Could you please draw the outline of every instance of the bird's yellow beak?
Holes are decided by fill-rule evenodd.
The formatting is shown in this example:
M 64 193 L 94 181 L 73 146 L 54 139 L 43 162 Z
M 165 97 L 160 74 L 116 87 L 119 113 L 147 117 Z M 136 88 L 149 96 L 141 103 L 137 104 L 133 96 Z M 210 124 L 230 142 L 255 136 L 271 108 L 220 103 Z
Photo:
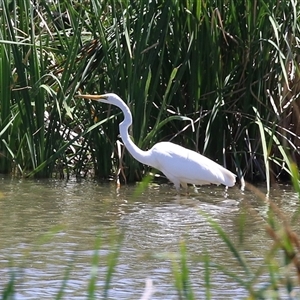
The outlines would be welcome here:
M 108 97 L 105 95 L 96 95 L 87 94 L 83 95 L 77 95 L 74 97 L 80 98 L 92 100 L 96 101 L 107 100 Z

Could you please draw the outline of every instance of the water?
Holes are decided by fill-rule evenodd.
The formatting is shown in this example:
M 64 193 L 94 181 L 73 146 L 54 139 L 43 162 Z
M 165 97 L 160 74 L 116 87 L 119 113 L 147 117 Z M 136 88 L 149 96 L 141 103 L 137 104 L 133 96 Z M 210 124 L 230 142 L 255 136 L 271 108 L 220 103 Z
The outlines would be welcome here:
M 189 256 L 188 263 L 191 273 L 191 281 L 197 298 L 205 298 L 204 267 L 199 258 L 202 254 L 208 253 L 213 261 L 244 278 L 244 273 L 218 234 L 209 224 L 202 212 L 209 214 L 229 236 L 243 254 L 249 264 L 255 269 L 263 263 L 263 257 L 272 244 L 265 230 L 268 205 L 253 192 L 240 190 L 236 187 L 229 189 L 226 195 L 223 187 L 201 187 L 196 194 L 190 189 L 190 195 L 177 196 L 174 189 L 168 185 L 150 185 L 141 195 L 133 197 L 136 186 L 123 186 L 117 191 L 115 184 L 103 184 L 91 181 L 60 181 L 56 180 L 38 181 L 11 179 L 3 177 L 0 182 L 0 290 L 1 294 L 13 271 L 17 274 L 16 299 L 54 299 L 62 285 L 63 279 L 69 267 L 71 271 L 65 290 L 65 299 L 86 299 L 88 284 L 91 274 L 91 265 L 97 236 L 101 236 L 99 271 L 97 283 L 97 297 L 102 296 L 105 275 L 107 270 L 106 262 L 113 245 L 117 244 L 118 236 L 123 233 L 123 239 L 120 255 L 109 293 L 109 299 L 138 299 L 142 296 L 147 278 L 152 280 L 155 292 L 151 299 L 179 299 L 173 284 L 170 259 L 161 257 L 178 253 L 180 242 L 185 240 Z M 240 285 L 220 271 L 213 270 L 211 275 L 212 279 L 212 299 L 235 299 L 243 298 L 247 295 Z M 299 208 L 297 196 L 289 186 L 276 186 L 269 197 L 286 213 L 286 218 L 291 218 Z M 245 212 L 247 216 L 242 237 L 239 230 L 239 225 Z M 293 228 L 299 231 L 300 225 L 296 222 Z

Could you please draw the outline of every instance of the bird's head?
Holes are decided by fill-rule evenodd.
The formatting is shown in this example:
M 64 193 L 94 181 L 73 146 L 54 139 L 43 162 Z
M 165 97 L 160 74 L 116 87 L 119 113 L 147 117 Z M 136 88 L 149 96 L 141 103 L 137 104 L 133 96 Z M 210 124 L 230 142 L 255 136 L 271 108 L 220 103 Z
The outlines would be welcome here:
M 76 97 L 85 99 L 90 100 L 92 100 L 109 104 L 116 105 L 118 106 L 118 103 L 123 102 L 119 96 L 113 93 L 106 93 L 108 94 L 96 95 L 89 94 L 81 95 L 77 95 Z

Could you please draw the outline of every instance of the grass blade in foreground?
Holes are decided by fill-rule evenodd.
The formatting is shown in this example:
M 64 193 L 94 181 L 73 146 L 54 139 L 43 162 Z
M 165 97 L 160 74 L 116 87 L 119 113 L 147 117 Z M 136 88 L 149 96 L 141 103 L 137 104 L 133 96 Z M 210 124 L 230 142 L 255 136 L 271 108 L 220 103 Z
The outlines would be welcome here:
M 191 300 L 195 299 L 193 293 L 191 286 L 189 271 L 189 269 L 187 263 L 187 251 L 186 246 L 184 241 L 180 241 L 180 251 L 179 255 L 180 259 L 178 263 L 176 258 L 172 258 L 172 271 L 174 279 L 174 283 L 178 294 L 179 299 L 182 299 Z
M 113 274 L 119 258 L 121 249 L 121 244 L 123 239 L 123 235 L 121 235 L 117 237 L 117 241 L 112 245 L 112 249 L 107 258 L 107 268 L 105 277 L 105 281 L 103 291 L 103 299 L 108 299 L 108 294 L 110 287 L 112 279 Z

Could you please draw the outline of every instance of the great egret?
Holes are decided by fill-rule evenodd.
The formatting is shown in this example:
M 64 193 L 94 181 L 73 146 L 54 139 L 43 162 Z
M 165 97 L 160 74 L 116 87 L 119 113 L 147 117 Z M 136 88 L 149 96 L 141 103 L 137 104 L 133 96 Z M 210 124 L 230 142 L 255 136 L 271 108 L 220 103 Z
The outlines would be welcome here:
M 78 97 L 114 105 L 120 108 L 124 115 L 124 119 L 119 125 L 120 134 L 127 149 L 135 159 L 142 163 L 150 166 L 161 171 L 173 183 L 178 191 L 180 190 L 180 185 L 187 190 L 187 184 L 203 185 L 204 184 L 222 184 L 229 187 L 234 186 L 236 179 L 236 175 L 210 159 L 196 152 L 170 142 L 160 142 L 156 144 L 148 151 L 143 151 L 134 144 L 128 133 L 128 129 L 132 123 L 132 115 L 128 107 L 122 99 L 117 95 L 113 93 L 109 93 L 101 95 L 79 95 Z

